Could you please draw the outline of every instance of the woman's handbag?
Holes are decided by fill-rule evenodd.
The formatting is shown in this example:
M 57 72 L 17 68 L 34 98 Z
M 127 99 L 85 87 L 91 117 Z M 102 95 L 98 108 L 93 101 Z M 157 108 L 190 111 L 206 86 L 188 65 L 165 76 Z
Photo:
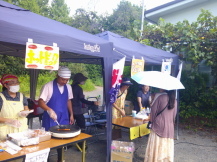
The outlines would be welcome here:
M 151 129 L 152 123 L 150 120 L 147 125 L 147 129 Z M 156 120 L 156 117 L 162 113 L 166 108 L 168 106 L 169 102 L 168 103 L 165 108 L 158 113 L 155 118 Z
M 150 120 L 147 125 L 147 128 L 150 129 L 151 129 L 152 122 Z

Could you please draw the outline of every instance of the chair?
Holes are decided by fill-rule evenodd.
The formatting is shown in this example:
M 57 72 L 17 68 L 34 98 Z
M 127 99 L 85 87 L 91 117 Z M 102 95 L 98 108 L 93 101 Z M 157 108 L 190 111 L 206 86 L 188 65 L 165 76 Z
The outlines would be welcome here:
M 105 133 L 99 133 L 98 128 L 99 126 L 104 127 L 105 127 L 107 121 L 106 120 L 106 112 L 103 111 L 98 111 L 99 109 L 101 110 L 103 108 L 104 110 L 104 106 L 98 107 L 100 106 L 92 105 L 86 105 L 86 106 L 88 110 L 88 111 L 85 115 L 84 113 L 84 117 L 86 120 L 86 131 L 88 131 L 88 133 L 93 133 L 93 135 L 97 136 L 98 139 L 98 135 L 103 134 Z M 98 98 L 96 97 L 88 97 L 87 100 L 92 101 L 98 101 Z
M 40 124 L 40 128 L 42 124 L 41 125 L 42 121 L 42 118 L 44 110 L 38 106 L 38 102 L 35 100 L 33 100 L 29 98 L 28 100 L 27 98 L 28 104 L 29 109 L 33 109 L 34 111 L 34 112 L 29 114 L 27 117 L 28 121 L 28 123 L 27 123 L 30 129 L 32 129 L 33 124 L 33 120 L 34 118 L 38 118 Z

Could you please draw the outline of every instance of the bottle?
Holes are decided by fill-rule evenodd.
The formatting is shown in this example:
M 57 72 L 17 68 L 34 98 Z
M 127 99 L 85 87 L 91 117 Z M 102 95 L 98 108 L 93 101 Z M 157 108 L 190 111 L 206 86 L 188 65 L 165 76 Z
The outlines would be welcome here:
M 150 114 L 150 110 L 148 106 L 146 110 L 147 115 L 149 115 Z
M 99 94 L 98 98 L 98 102 L 99 106 L 102 106 L 101 96 Z

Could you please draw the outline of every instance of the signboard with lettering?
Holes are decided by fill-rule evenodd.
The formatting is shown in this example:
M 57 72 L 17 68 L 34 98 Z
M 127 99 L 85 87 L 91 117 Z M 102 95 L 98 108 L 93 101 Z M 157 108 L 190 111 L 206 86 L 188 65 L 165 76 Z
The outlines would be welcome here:
M 144 67 L 145 61 L 142 59 L 143 60 L 139 59 L 132 59 L 131 70 L 131 77 L 137 73 L 143 71 L 144 71 Z
M 171 62 L 163 62 L 162 61 L 161 72 L 165 73 L 169 75 L 171 74 Z
M 38 44 L 27 42 L 26 45 L 26 51 L 25 64 L 25 68 L 34 69 L 39 69 L 54 70 L 58 70 L 59 66 L 59 47 L 43 45 L 42 44 Z

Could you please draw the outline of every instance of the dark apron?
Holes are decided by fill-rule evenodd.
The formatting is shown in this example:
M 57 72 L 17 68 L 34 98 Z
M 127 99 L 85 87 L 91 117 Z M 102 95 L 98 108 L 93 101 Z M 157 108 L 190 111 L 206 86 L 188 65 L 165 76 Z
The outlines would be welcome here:
M 62 125 L 69 125 L 69 114 L 67 106 L 68 98 L 68 90 L 66 85 L 64 85 L 64 90 L 62 94 L 60 92 L 57 83 L 56 78 L 53 82 L 53 93 L 51 97 L 51 98 L 47 104 L 48 107 L 52 108 L 55 112 L 57 116 L 57 119 L 61 126 Z M 47 132 L 50 128 L 51 127 L 56 126 L 57 124 L 54 120 L 50 118 L 49 113 L 48 115 L 47 111 L 44 111 L 42 122 L 42 127 L 44 127 Z

